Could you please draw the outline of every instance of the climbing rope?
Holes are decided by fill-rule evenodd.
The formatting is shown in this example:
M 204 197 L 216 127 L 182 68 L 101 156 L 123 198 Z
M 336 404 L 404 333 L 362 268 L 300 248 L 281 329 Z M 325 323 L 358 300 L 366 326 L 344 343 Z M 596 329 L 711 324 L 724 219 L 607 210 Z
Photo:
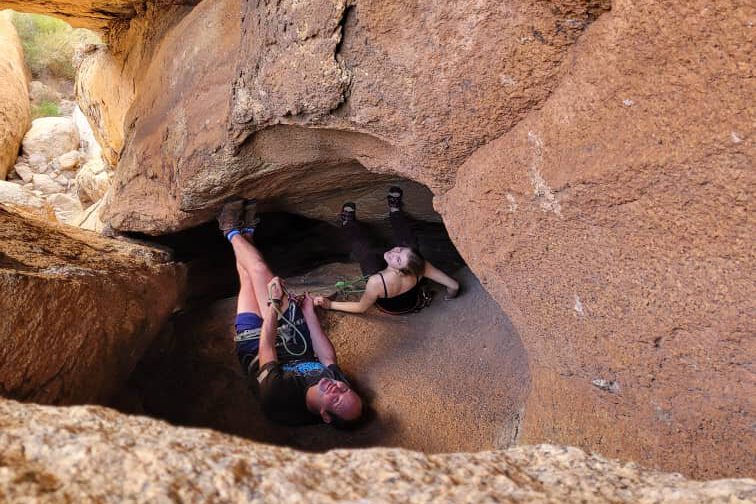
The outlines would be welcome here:
M 287 342 L 287 338 L 279 338 L 284 350 L 290 355 L 294 357 L 299 357 L 307 353 L 308 347 L 307 339 L 299 329 L 280 309 L 281 299 L 274 298 L 272 291 L 272 285 L 268 285 L 268 302 L 273 308 L 277 316 L 278 320 L 282 320 L 291 327 L 302 342 L 302 352 L 296 352 L 290 349 Z M 359 288 L 361 283 L 366 282 L 370 275 L 368 275 L 349 280 L 344 280 L 338 281 L 332 286 L 336 288 L 338 293 L 343 295 L 348 294 L 365 292 L 364 288 Z M 279 286 L 281 290 L 289 299 L 289 306 L 290 316 L 294 318 L 294 309 L 301 304 L 304 294 L 300 295 L 295 295 L 280 282 Z M 310 292 L 316 292 L 330 290 L 331 286 L 308 290 Z
M 277 320 L 284 320 L 295 332 L 301 339 L 303 348 L 301 352 L 295 352 L 290 349 L 285 338 L 280 338 L 283 347 L 287 353 L 292 356 L 297 357 L 304 355 L 308 349 L 307 339 L 295 324 L 281 312 L 280 307 L 281 299 L 274 298 L 272 292 L 272 285 L 268 285 L 268 302 L 273 308 L 277 315 Z M 288 296 L 289 300 L 289 310 L 293 318 L 294 315 L 294 309 L 300 302 L 301 297 L 292 296 L 282 283 L 279 283 L 282 293 Z

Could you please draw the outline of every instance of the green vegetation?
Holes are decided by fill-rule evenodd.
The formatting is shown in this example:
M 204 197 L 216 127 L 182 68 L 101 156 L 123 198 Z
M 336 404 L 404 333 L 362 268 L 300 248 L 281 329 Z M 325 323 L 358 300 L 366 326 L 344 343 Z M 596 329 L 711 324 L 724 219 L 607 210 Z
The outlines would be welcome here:
M 38 104 L 32 106 L 32 119 L 36 119 L 41 117 L 62 116 L 58 105 L 56 102 L 44 100 Z
M 75 49 L 81 43 L 97 43 L 101 40 L 96 34 L 88 30 L 80 29 L 75 29 L 66 23 L 55 18 L 37 14 L 30 14 L 14 13 L 13 22 L 21 39 L 24 51 L 26 63 L 35 79 L 45 76 L 49 76 L 73 80 L 75 76 L 75 70 L 72 62 Z

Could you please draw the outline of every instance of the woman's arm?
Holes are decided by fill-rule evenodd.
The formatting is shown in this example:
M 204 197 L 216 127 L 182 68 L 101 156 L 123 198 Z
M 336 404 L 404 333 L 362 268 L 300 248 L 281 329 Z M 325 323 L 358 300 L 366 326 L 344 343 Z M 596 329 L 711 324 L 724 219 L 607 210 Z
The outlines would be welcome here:
M 332 301 L 325 297 L 318 296 L 314 300 L 314 305 L 328 309 L 342 311 L 352 313 L 364 313 L 369 307 L 373 305 L 378 297 L 380 291 L 379 282 L 377 275 L 373 275 L 368 280 L 366 284 L 366 289 L 359 301 L 355 302 L 337 301 Z
M 309 332 L 314 351 L 317 356 L 319 361 L 326 367 L 336 363 L 336 356 L 334 348 L 330 340 L 323 331 L 314 309 L 313 299 L 308 294 L 303 301 L 302 310 Z
M 443 285 L 447 288 L 447 298 L 453 298 L 459 293 L 459 283 L 451 277 L 435 267 L 431 263 L 426 260 L 425 268 L 423 276 Z

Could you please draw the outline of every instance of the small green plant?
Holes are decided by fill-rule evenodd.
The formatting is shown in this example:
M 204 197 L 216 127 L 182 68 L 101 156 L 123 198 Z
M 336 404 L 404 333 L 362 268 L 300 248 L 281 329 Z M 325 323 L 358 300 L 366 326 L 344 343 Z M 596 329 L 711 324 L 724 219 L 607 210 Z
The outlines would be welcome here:
M 32 119 L 36 119 L 42 117 L 60 116 L 61 114 L 58 104 L 56 102 L 44 100 L 38 104 L 32 107 Z
M 47 75 L 72 80 L 75 76 L 75 71 L 72 60 L 76 46 L 82 43 L 99 43 L 99 37 L 91 31 L 82 29 L 74 29 L 63 21 L 47 16 L 36 14 L 13 13 L 13 22 L 22 42 L 26 63 L 35 79 Z

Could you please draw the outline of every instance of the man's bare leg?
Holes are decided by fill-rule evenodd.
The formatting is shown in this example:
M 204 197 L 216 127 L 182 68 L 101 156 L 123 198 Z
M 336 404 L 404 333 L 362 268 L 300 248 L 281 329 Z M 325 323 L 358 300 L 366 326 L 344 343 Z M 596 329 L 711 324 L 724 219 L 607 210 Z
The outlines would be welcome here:
M 232 237 L 231 244 L 235 254 L 242 287 L 244 289 L 245 280 L 253 288 L 248 293 L 244 293 L 246 297 L 245 303 L 249 303 L 248 298 L 254 296 L 258 309 L 255 313 L 260 313 L 260 303 L 267 303 L 268 299 L 267 285 L 274 276 L 258 249 L 240 234 Z M 240 290 L 240 304 L 242 300 L 242 293 Z

